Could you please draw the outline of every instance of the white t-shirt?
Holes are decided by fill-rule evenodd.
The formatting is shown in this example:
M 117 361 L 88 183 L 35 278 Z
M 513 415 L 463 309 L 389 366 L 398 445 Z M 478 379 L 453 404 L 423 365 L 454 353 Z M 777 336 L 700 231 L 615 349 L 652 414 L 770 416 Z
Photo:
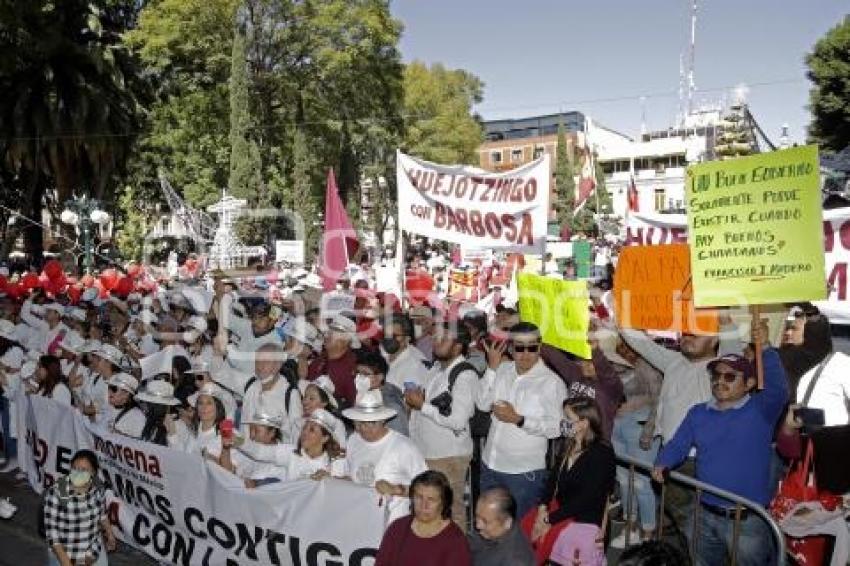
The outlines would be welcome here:
M 196 435 L 180 420 L 176 420 L 176 431 L 174 435 L 168 435 L 167 440 L 170 447 L 181 450 L 188 453 L 206 453 L 215 458 L 219 457 L 221 450 L 221 438 L 214 426 L 204 431 L 200 426 Z
M 326 452 L 315 458 L 310 457 L 302 452 L 297 454 L 295 445 L 289 444 L 283 444 L 263 445 L 247 439 L 238 451 L 232 451 L 232 458 L 234 462 L 237 456 L 243 459 L 243 463 L 248 462 L 254 462 L 249 467 L 260 462 L 277 467 L 280 471 L 272 477 L 279 477 L 282 481 L 306 479 L 317 471 L 324 470 L 336 477 L 345 476 L 345 460 L 339 459 L 332 461 Z M 237 472 L 241 477 L 245 477 L 240 471 L 237 464 Z M 255 476 L 251 479 L 273 476 Z
M 284 416 L 284 425 L 281 432 L 283 442 L 292 444 L 296 443 L 299 436 L 302 422 L 303 412 L 300 392 L 297 387 L 289 394 L 289 406 L 286 406 L 286 395 L 289 385 L 285 378 L 278 377 L 273 387 L 267 391 L 263 391 L 259 378 L 251 384 L 244 395 L 241 414 L 243 421 L 259 413 Z M 246 438 L 249 434 L 249 425 L 242 421 L 240 429 Z
M 812 394 L 806 406 L 812 408 L 825 410 L 825 426 L 836 426 L 850 423 L 850 414 L 848 414 L 848 403 L 850 403 L 850 356 L 840 352 L 835 352 L 829 359 L 819 377 L 813 389 Z M 818 364 L 805 373 L 799 381 L 796 394 L 797 402 L 802 403 L 807 389 L 818 369 L 823 364 Z

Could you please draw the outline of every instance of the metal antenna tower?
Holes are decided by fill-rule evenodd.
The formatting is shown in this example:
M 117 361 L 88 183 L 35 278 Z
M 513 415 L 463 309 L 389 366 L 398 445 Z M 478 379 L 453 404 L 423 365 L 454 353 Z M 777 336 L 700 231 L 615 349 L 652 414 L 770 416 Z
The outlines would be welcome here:
M 173 188 L 165 176 L 163 171 L 159 171 L 159 177 L 160 185 L 166 199 L 168 205 L 172 212 L 183 224 L 192 238 L 197 243 L 203 245 L 210 243 L 213 239 L 216 229 L 216 223 L 209 215 L 202 211 L 189 207 Z

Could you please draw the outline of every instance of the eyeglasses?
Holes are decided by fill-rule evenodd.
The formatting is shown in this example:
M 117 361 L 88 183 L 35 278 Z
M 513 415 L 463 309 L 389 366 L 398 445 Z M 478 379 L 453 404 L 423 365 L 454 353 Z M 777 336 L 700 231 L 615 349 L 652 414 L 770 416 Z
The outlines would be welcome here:
M 513 344 L 513 352 L 524 353 L 522 352 L 536 353 L 539 351 L 540 345 L 539 343 L 537 344 Z
M 711 382 L 717 382 L 722 378 L 726 383 L 731 384 L 735 382 L 738 379 L 739 375 L 738 373 L 730 372 L 712 372 L 711 377 Z

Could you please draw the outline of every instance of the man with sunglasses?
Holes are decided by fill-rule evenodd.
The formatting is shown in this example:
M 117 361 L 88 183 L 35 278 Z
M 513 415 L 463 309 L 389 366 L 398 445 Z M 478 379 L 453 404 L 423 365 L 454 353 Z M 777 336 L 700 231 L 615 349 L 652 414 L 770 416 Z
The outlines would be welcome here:
M 713 399 L 692 407 L 672 438 L 660 450 L 652 476 L 656 481 L 663 482 L 665 470 L 674 468 L 685 460 L 691 448 L 697 448 L 696 475 L 697 479 L 746 498 L 766 507 L 771 500 L 773 488 L 770 471 L 771 444 L 775 428 L 788 398 L 788 387 L 784 369 L 776 349 L 765 348 L 762 359 L 765 386 L 762 391 L 754 391 L 756 385 L 755 366 L 743 356 L 731 354 L 717 358 L 708 364 Z M 732 545 L 736 512 L 730 501 L 705 493 L 700 500 L 697 563 L 707 565 L 724 564 Z M 744 510 L 741 514 L 737 552 L 738 564 L 772 564 L 773 550 L 768 526 L 758 517 Z M 686 532 L 693 537 L 693 528 L 688 528 Z
M 500 485 L 506 486 L 517 501 L 517 516 L 522 516 L 537 503 L 542 494 L 546 478 L 546 454 L 548 440 L 559 437 L 563 402 L 566 396 L 566 388 L 563 381 L 540 359 L 541 336 L 538 327 L 523 321 L 510 329 L 512 361 L 504 361 L 504 355 L 508 347 L 506 343 L 484 343 L 489 367 L 479 382 L 477 405 L 481 411 L 492 411 L 493 418 L 482 456 L 481 477 L 481 491 Z

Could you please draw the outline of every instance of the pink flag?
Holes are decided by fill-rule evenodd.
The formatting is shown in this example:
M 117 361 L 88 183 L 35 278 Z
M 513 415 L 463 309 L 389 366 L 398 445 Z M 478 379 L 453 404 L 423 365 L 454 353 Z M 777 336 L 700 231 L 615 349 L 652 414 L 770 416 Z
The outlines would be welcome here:
M 320 271 L 324 290 L 329 291 L 334 289 L 337 282 L 348 266 L 351 257 L 355 255 L 360 247 L 356 233 L 348 217 L 344 206 L 339 197 L 333 170 L 331 168 L 328 173 L 326 191 L 324 225 Z

